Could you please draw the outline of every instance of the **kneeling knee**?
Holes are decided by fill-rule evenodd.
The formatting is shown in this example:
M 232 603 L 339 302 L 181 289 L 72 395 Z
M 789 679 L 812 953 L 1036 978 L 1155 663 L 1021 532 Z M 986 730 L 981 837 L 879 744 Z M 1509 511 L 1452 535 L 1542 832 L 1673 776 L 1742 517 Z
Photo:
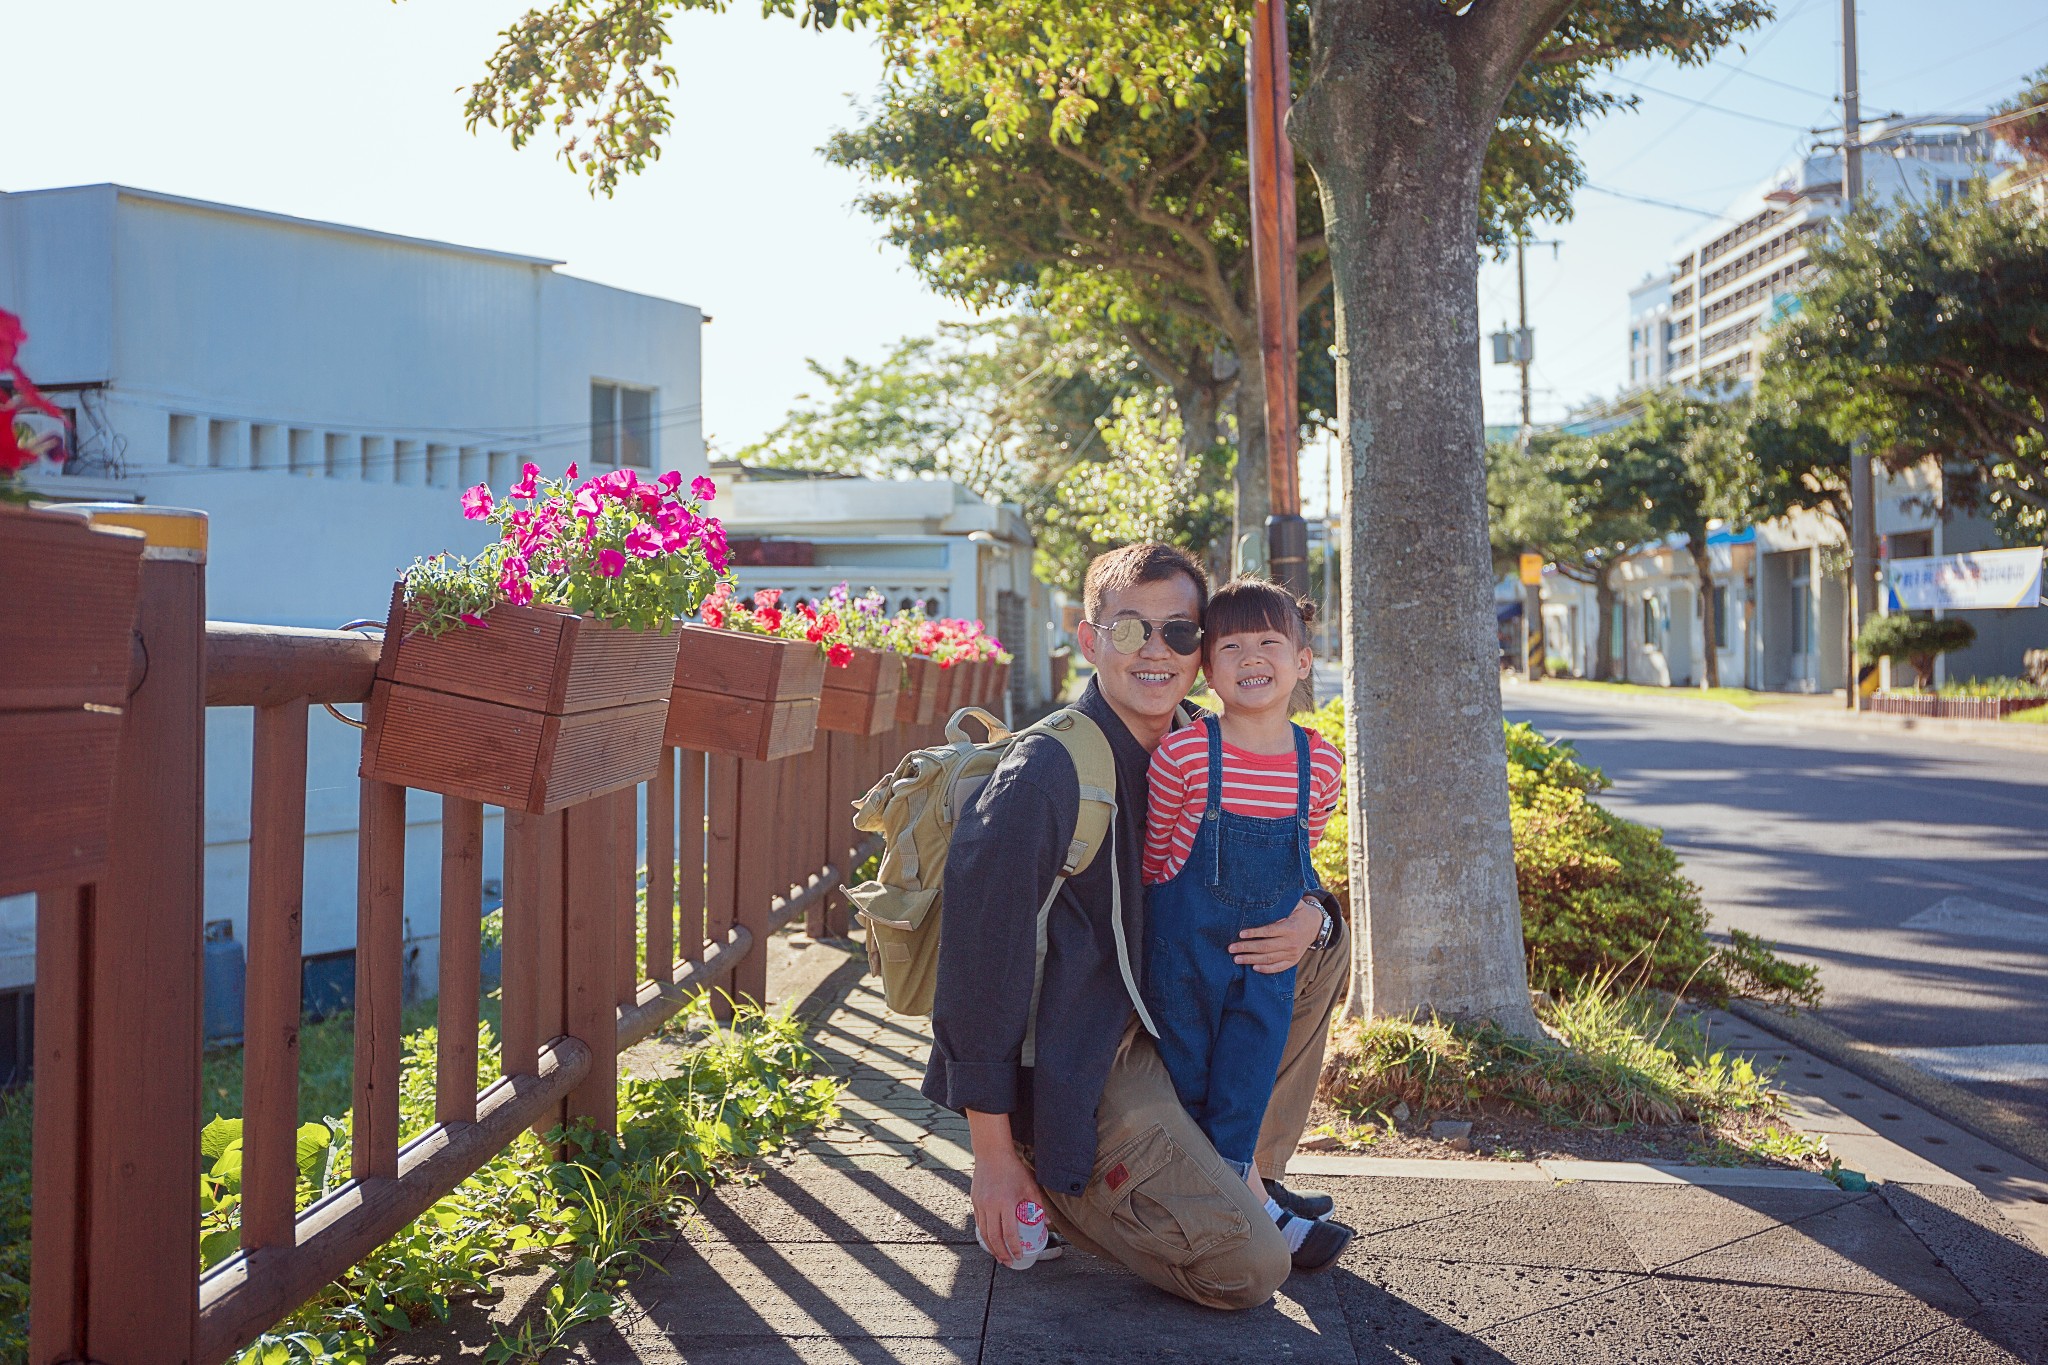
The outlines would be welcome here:
M 1185 1272 L 1196 1291 L 1197 1300 L 1213 1307 L 1233 1311 L 1257 1307 L 1268 1302 L 1292 1271 L 1291 1255 L 1278 1237 L 1254 1237 L 1241 1245 L 1195 1261 Z

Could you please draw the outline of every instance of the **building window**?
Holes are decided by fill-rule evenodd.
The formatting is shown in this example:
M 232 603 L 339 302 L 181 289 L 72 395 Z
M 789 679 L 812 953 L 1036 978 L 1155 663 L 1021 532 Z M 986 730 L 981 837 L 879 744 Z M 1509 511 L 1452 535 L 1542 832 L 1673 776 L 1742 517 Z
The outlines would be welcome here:
M 654 468 L 654 390 L 594 381 L 591 385 L 591 437 L 590 460 L 594 465 Z
M 1728 633 L 1728 588 L 1724 583 L 1715 587 L 1710 601 L 1711 621 L 1715 631 L 1717 646 L 1723 649 L 1729 648 L 1731 642 Z
M 198 429 L 197 419 L 192 416 L 173 413 L 168 418 L 168 457 L 171 464 L 195 466 L 200 464 Z
M 209 422 L 208 441 L 208 466 L 216 468 L 246 468 L 248 448 L 246 428 L 240 423 L 230 420 L 214 420 Z
M 316 445 L 316 433 L 305 429 L 291 428 L 288 434 L 288 464 L 293 473 L 308 474 L 316 472 L 322 467 L 323 461 Z
M 359 439 L 353 435 L 337 433 L 327 433 L 324 438 L 325 472 L 327 477 L 353 479 L 360 478 L 362 474 L 361 451 Z

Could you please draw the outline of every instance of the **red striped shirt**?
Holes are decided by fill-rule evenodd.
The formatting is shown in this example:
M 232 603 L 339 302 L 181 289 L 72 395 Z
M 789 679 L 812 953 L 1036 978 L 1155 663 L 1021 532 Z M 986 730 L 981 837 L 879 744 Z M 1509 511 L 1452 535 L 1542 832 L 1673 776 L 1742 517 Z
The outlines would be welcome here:
M 1199 723 L 1170 733 L 1154 751 L 1149 770 L 1148 823 L 1142 866 L 1143 881 L 1150 886 L 1169 880 L 1181 870 L 1193 846 L 1207 801 L 1209 757 L 1207 726 Z M 1293 752 L 1270 755 L 1252 753 L 1225 742 L 1222 746 L 1223 763 L 1222 807 L 1231 813 L 1262 818 L 1286 818 L 1294 815 L 1298 801 L 1297 760 Z M 1318 841 L 1343 788 L 1343 762 L 1340 752 L 1320 735 L 1310 730 L 1310 843 Z

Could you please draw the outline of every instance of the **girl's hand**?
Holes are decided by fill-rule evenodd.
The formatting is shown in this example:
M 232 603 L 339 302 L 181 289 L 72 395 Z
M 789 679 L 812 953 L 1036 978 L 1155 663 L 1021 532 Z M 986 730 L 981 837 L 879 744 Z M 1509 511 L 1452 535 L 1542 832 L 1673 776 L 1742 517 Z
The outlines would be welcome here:
M 1244 929 L 1230 947 L 1234 962 L 1264 974 L 1275 974 L 1295 967 L 1307 953 L 1322 928 L 1323 906 L 1317 901 L 1305 895 L 1287 917 L 1266 925 Z
M 1044 1207 L 1046 1203 L 1031 1171 L 1016 1151 L 1008 1114 L 989 1114 L 967 1110 L 974 1161 L 970 1193 L 976 1225 L 987 1248 L 1008 1267 L 1023 1254 L 1016 1230 L 1016 1208 L 1020 1202 L 1030 1201 Z

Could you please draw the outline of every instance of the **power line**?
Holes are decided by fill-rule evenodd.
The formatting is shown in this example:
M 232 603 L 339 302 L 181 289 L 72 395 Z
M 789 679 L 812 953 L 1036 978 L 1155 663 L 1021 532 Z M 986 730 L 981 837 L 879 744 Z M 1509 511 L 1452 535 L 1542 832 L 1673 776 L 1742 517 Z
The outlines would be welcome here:
M 1653 206 L 1685 212 L 1709 219 L 1718 219 L 1724 214 L 1708 211 L 1694 206 L 1613 189 L 1587 181 L 1582 183 L 1583 188 L 1614 197 Z
M 1725 115 L 1765 125 L 1805 131 L 1804 125 L 1758 115 L 1678 94 L 1620 76 L 1615 74 L 1612 79 L 1641 90 Z

